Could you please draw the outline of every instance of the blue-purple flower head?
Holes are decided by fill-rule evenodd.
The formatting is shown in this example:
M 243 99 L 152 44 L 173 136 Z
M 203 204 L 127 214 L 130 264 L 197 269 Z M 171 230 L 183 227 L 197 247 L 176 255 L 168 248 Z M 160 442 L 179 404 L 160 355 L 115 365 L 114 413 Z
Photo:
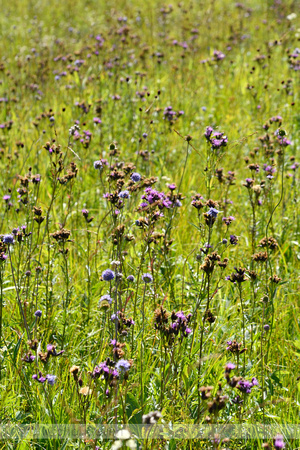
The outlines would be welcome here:
M 149 273 L 144 274 L 142 276 L 142 280 L 146 283 L 151 283 L 153 280 L 153 278 L 151 274 Z
M 134 282 L 135 280 L 134 276 L 133 275 L 129 275 L 127 278 L 128 281 L 130 282 Z
M 106 269 L 106 270 L 102 272 L 102 277 L 104 281 L 112 281 L 115 277 L 115 272 L 110 269 Z
M 220 211 L 215 208 L 211 207 L 207 213 L 209 215 L 214 218 L 218 218 L 217 217 Z
M 101 161 L 99 160 L 95 161 L 93 164 L 95 169 L 98 170 L 102 169 L 103 167 L 103 165 Z
M 119 372 L 123 373 L 127 372 L 130 368 L 131 367 L 130 363 L 126 360 L 125 359 L 121 359 L 116 363 L 115 367 Z
M 109 294 L 106 294 L 102 296 L 101 295 L 101 299 L 100 297 L 99 303 L 105 301 L 106 301 L 110 304 L 111 304 L 113 300 L 112 299 Z
M 54 385 L 57 377 L 55 375 L 47 374 L 46 377 L 48 384 L 52 386 Z
M 41 310 L 37 310 L 36 312 L 35 310 L 34 316 L 38 318 L 40 318 L 42 315 L 42 311 Z
M 6 234 L 8 235 L 4 235 L 2 239 L 3 243 L 8 245 L 13 244 L 14 244 L 15 240 L 14 242 L 14 236 L 11 234 Z
M 131 174 L 131 177 L 130 177 L 133 182 L 139 182 L 141 179 L 141 175 L 138 173 L 135 172 Z
M 130 194 L 128 190 L 123 190 L 125 191 L 122 191 L 118 194 L 119 198 L 126 199 L 130 198 Z
M 112 314 L 111 317 L 111 321 L 113 322 L 118 321 L 120 311 L 116 311 L 118 312 Z

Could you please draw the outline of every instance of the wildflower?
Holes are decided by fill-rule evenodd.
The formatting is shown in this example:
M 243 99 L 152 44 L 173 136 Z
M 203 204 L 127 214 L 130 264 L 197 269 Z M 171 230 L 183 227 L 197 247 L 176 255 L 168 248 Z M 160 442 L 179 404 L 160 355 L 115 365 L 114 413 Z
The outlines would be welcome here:
M 35 373 L 32 377 L 32 379 L 38 381 L 40 383 L 44 383 L 46 380 L 46 376 L 45 378 L 39 370 L 39 374 L 38 375 L 36 374 Z
M 109 294 L 106 294 L 102 296 L 101 297 L 99 301 L 99 303 L 105 301 L 106 301 L 110 304 L 111 304 L 113 300 L 110 296 Z
M 134 282 L 135 280 L 134 276 L 133 275 L 129 275 L 127 278 L 128 281 L 130 282 Z
M 210 216 L 215 219 L 216 217 L 217 219 L 218 214 L 220 211 L 215 208 L 211 207 L 213 208 L 210 208 L 208 212 L 206 213 Z
M 110 281 L 114 279 L 115 277 L 115 273 L 110 269 L 106 269 L 106 270 L 102 272 L 102 277 L 104 281 Z
M 222 220 L 228 227 L 235 219 L 233 216 L 228 216 L 230 217 L 223 217 Z
M 225 367 L 225 371 L 229 372 L 229 374 L 231 370 L 235 369 L 236 366 L 232 363 L 229 362 Z
M 47 374 L 46 377 L 48 384 L 50 384 L 52 386 L 54 385 L 57 377 L 54 375 Z
M 103 168 L 102 162 L 98 160 L 97 162 L 96 160 L 93 164 L 95 169 L 98 170 L 99 170 Z
M 23 357 L 22 360 L 27 363 L 31 363 L 34 362 L 35 358 L 36 358 L 34 354 L 33 356 L 31 351 Z
M 79 391 L 79 393 L 85 396 L 87 396 L 91 394 L 92 392 L 92 391 L 87 385 L 86 387 L 82 387 Z
M 142 280 L 146 283 L 151 283 L 153 280 L 153 278 L 151 274 L 149 273 L 144 274 L 142 276 Z
M 250 178 L 246 178 L 245 182 L 243 183 L 243 187 L 244 186 L 249 189 L 250 188 L 253 186 L 254 180 Z
M 130 363 L 126 360 L 122 359 L 120 359 L 116 364 L 115 368 L 120 372 L 123 373 L 127 372 L 130 368 L 131 367 Z
M 38 311 L 35 311 L 34 315 L 36 316 L 34 317 L 40 318 L 42 315 L 42 311 L 41 310 L 37 310 Z
M 4 235 L 2 239 L 3 243 L 6 244 L 14 244 L 15 240 L 14 242 L 14 236 L 11 234 L 6 234 L 8 235 Z
M 240 283 L 247 281 L 247 278 L 245 274 L 246 270 L 247 269 L 234 267 L 234 268 L 236 272 L 231 274 L 230 276 L 225 279 L 227 279 L 232 282 L 235 283 L 235 282 Z
M 238 241 L 238 237 L 235 235 L 230 235 L 230 244 L 235 245 L 237 245 Z
M 130 198 L 130 195 L 128 190 L 123 190 L 125 191 L 121 191 L 118 195 L 119 197 L 123 199 L 127 199 Z
M 276 450 L 279 450 L 285 448 L 285 444 L 283 440 L 283 436 L 279 434 L 277 434 L 274 439 L 274 446 Z
M 141 175 L 139 173 L 133 172 L 135 173 L 132 173 L 130 177 L 133 182 L 139 182 L 141 179 Z

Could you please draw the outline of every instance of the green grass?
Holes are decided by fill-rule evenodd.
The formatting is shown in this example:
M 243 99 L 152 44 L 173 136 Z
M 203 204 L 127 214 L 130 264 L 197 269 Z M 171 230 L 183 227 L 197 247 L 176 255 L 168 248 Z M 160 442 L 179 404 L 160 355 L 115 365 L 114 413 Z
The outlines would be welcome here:
M 159 423 L 206 425 L 208 415 L 212 424 L 278 425 L 278 433 L 285 424 L 299 424 L 300 376 L 299 273 L 300 243 L 298 157 L 300 120 L 299 105 L 299 72 L 292 68 L 300 36 L 299 18 L 290 15 L 297 12 L 297 2 L 247 1 L 242 8 L 227 0 L 167 2 L 147 1 L 6 1 L 0 8 L 0 124 L 14 123 L 0 128 L 1 197 L 11 195 L 0 202 L 0 235 L 10 234 L 15 227 L 27 226 L 22 242 L 0 248 L 9 257 L 0 264 L 1 309 L 0 318 L 0 424 L 83 424 L 89 425 L 142 424 L 142 415 L 159 410 L 162 415 Z M 186 449 L 199 448 L 258 449 L 267 441 L 272 449 L 274 433 L 269 439 L 239 440 L 213 444 L 211 440 L 137 439 L 138 449 Z M 112 448 L 112 440 L 102 441 L 86 434 L 85 439 L 39 439 L 27 437 L 18 442 L 1 436 L 0 448 Z M 158 177 L 152 188 L 168 193 L 170 183 L 176 183 L 175 195 L 182 192 L 181 207 L 163 209 L 164 216 L 150 224 L 151 213 L 163 210 L 155 205 L 144 211 L 138 208 L 150 177 Z M 154 326 L 155 310 L 162 305 L 167 310 L 191 315 L 189 336 L 178 333 L 169 343 Z M 111 383 L 90 377 L 95 367 L 109 357 L 114 365 L 120 357 L 130 361 L 130 370 Z M 250 394 L 244 394 L 227 383 L 223 372 L 228 361 L 237 366 L 230 374 L 259 381 Z M 117 337 L 123 353 L 117 357 L 110 342 L 117 334 L 110 316 L 120 310 L 136 323 Z M 206 205 L 199 212 L 190 204 L 195 193 L 217 202 L 218 216 L 213 226 L 205 224 Z M 229 264 L 223 270 L 216 264 L 211 274 L 203 269 L 206 242 Z M 207 125 L 227 135 L 228 145 L 213 151 L 204 136 Z M 65 352 L 44 362 L 38 356 L 31 365 L 23 360 L 30 350 L 35 357 L 51 343 Z M 102 195 L 130 188 L 130 198 L 124 200 L 124 209 L 112 204 Z M 119 281 L 104 282 L 100 275 L 116 260 L 122 263 L 115 270 L 124 274 Z M 227 398 L 225 407 L 214 414 L 208 404 L 217 394 L 219 382 Z M 89 129 L 93 136 L 85 144 L 68 133 L 77 120 L 80 134 Z M 245 268 L 247 281 L 235 284 L 225 278 L 235 272 L 235 267 Z M 31 379 L 39 371 L 57 376 L 54 386 Z M 238 357 L 227 350 L 229 340 L 238 342 L 247 350 Z M 276 250 L 260 248 L 259 243 L 266 236 L 277 240 Z M 51 236 L 63 227 L 71 232 L 68 240 L 58 242 Z M 299 448 L 297 435 L 285 436 L 286 448 Z M 202 401 L 198 388 L 212 386 L 211 399 Z M 251 255 L 267 250 L 268 262 L 256 263 Z M 172 124 L 163 115 L 168 106 L 178 113 Z M 279 128 L 291 144 L 284 147 L 274 133 Z M 253 178 L 259 196 L 244 186 L 246 178 Z M 93 162 L 103 158 L 109 163 L 100 171 L 94 169 Z M 142 175 L 142 182 L 129 184 L 132 171 Z M 113 303 L 99 305 L 100 296 L 110 293 Z M 44 221 L 38 225 L 33 207 L 41 208 Z M 75 380 L 69 369 L 78 365 L 81 382 Z M 141 278 L 144 273 L 152 273 L 153 283 L 145 284 Z M 277 169 L 269 180 L 264 164 Z M 93 220 L 87 224 L 81 209 L 87 209 Z M 230 216 L 236 218 L 228 228 L 221 219 Z M 216 319 L 211 325 L 205 318 L 208 309 Z M 218 62 L 213 55 L 216 49 L 226 56 Z M 111 176 L 113 166 L 119 171 L 119 182 Z M 138 226 L 135 221 L 148 217 L 148 225 Z M 238 236 L 237 246 L 229 243 L 230 234 Z M 274 273 L 282 280 L 277 284 L 269 282 Z M 216 169 L 223 168 L 222 182 L 217 179 Z M 259 172 L 249 170 L 249 164 L 259 164 Z M 256 281 L 250 281 L 249 270 L 257 272 Z M 90 395 L 79 393 L 82 386 L 91 389 Z M 34 174 L 40 174 L 41 183 L 31 182 Z M 37 348 L 28 342 L 28 335 L 37 341 Z M 232 402 L 239 393 L 244 404 Z M 120 238 L 116 237 L 117 227 L 124 226 Z M 42 310 L 42 317 L 36 320 L 33 312 Z M 21 180 L 26 190 L 20 199 Z M 127 281 L 128 274 L 135 277 L 133 284 Z M 228 171 L 235 172 L 232 182 L 228 177 Z M 283 121 L 269 121 L 279 115 Z M 267 134 L 270 141 L 260 139 Z

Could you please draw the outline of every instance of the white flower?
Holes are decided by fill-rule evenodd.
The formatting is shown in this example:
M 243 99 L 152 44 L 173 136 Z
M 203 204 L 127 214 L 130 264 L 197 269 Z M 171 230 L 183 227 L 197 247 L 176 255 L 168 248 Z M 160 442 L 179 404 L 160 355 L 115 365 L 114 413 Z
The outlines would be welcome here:
M 122 440 L 126 440 L 130 439 L 131 436 L 129 431 L 125 429 L 121 429 L 123 430 L 119 430 L 116 434 L 116 438 Z
M 291 21 L 297 18 L 297 14 L 296 13 L 292 13 L 288 15 L 287 18 L 287 19 Z
M 135 450 L 137 447 L 136 443 L 133 439 L 129 439 L 126 443 L 126 446 L 132 450 Z
M 122 441 L 118 440 L 114 442 L 111 448 L 111 450 L 117 450 L 121 448 L 123 444 Z

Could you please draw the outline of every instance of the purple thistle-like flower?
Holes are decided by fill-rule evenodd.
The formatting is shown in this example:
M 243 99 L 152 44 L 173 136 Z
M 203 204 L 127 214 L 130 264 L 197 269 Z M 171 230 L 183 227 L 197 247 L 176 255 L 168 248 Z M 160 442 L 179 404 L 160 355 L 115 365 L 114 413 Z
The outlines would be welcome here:
M 226 364 L 225 369 L 225 370 L 229 372 L 234 369 L 235 369 L 236 366 L 232 363 L 231 364 L 230 362 Z
M 115 277 L 115 273 L 110 269 L 106 269 L 106 270 L 102 272 L 102 277 L 104 281 L 110 281 L 114 279 Z
M 192 330 L 188 327 L 187 327 L 184 332 L 184 336 L 187 337 L 191 332 L 192 334 Z
M 9 194 L 7 194 L 3 196 L 3 200 L 6 202 L 8 202 L 11 197 Z
M 36 316 L 34 317 L 40 318 L 42 315 L 42 311 L 41 310 L 37 310 L 38 311 L 35 311 L 34 315 Z
M 3 243 L 6 244 L 14 244 L 15 240 L 14 242 L 14 236 L 11 234 L 6 234 L 8 235 L 4 235 L 2 239 Z
M 131 367 L 130 363 L 126 360 L 124 359 L 120 359 L 116 364 L 115 368 L 120 372 L 123 373 L 127 372 L 130 368 Z
M 213 128 L 209 126 L 207 126 L 204 135 L 207 140 L 209 140 L 213 132 Z
M 149 273 L 144 274 L 142 276 L 142 280 L 146 283 L 151 283 L 153 280 L 153 278 L 151 274 Z
M 230 235 L 230 243 L 233 245 L 237 245 L 238 241 L 238 237 L 235 235 Z
M 32 377 L 32 379 L 38 381 L 40 383 L 44 383 L 46 381 L 46 377 L 43 376 L 41 372 L 40 371 L 38 375 L 36 374 L 35 373 Z
M 135 172 L 133 173 L 132 173 L 130 177 L 132 181 L 137 182 L 139 182 L 141 179 L 141 175 L 139 173 Z

